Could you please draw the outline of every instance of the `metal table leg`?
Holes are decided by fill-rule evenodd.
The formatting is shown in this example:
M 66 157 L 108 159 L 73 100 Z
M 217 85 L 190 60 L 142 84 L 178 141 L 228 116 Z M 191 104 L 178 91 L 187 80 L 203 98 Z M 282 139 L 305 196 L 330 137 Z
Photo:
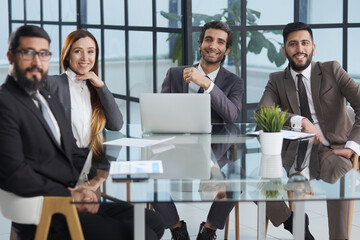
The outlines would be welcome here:
M 266 213 L 266 202 L 264 201 L 262 202 L 258 202 L 257 204 L 258 208 L 257 225 L 257 239 L 260 240 L 264 240 L 266 239 L 265 232 Z
M 303 240 L 305 237 L 305 201 L 294 201 L 294 215 L 293 228 L 293 232 L 294 240 Z
M 134 206 L 134 240 L 145 240 L 145 203 L 135 203 Z

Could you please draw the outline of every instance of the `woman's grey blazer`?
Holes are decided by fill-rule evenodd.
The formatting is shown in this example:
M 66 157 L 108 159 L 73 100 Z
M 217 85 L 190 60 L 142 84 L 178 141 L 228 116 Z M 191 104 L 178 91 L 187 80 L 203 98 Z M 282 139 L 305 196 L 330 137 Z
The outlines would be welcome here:
M 112 94 L 109 90 L 105 84 L 102 88 L 97 88 L 98 96 L 99 94 L 100 101 L 103 107 L 106 118 L 106 124 L 105 128 L 114 131 L 118 131 L 122 128 L 123 124 L 123 117 L 118 107 Z M 58 97 L 65 110 L 66 117 L 71 124 L 71 102 L 69 86 L 67 75 L 64 73 L 60 75 L 53 75 L 47 77 L 46 86 L 47 90 L 53 94 Z

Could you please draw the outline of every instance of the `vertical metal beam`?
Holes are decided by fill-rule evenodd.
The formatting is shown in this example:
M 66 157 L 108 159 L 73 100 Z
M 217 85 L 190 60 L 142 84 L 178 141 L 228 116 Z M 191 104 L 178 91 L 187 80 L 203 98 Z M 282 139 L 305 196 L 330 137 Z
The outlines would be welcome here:
M 58 24 L 59 32 L 59 40 L 58 38 L 59 44 L 59 75 L 61 72 L 61 55 L 62 43 L 61 39 L 62 33 L 62 1 L 60 0 L 58 2 L 58 11 L 59 17 L 58 15 L 59 26 Z M 43 21 L 42 16 L 43 18 L 43 0 L 41 0 L 41 22 Z
M 156 93 L 157 91 L 157 33 L 156 29 L 157 25 L 156 12 L 156 0 L 152 0 L 152 13 L 153 31 L 152 30 L 153 38 L 153 78 L 153 92 Z
M 77 29 L 80 29 L 81 27 L 81 0 L 78 0 L 76 3 L 76 11 L 77 15 L 76 17 Z
M 26 8 L 26 0 L 23 0 L 23 4 L 24 10 L 23 8 L 24 20 L 24 25 L 28 24 L 27 23 L 27 19 Z
M 242 100 L 242 105 L 243 107 L 241 113 L 241 122 L 248 122 L 247 119 L 247 73 L 246 68 L 247 70 L 246 63 L 247 65 L 246 55 L 247 51 L 246 40 L 246 23 L 247 25 L 246 16 L 247 12 L 246 10 L 247 6 L 246 5 L 247 1 L 246 0 L 242 0 L 241 3 L 241 77 L 244 81 L 244 92 Z
M 294 0 L 294 22 L 298 22 L 299 20 L 299 12 L 300 6 L 299 8 L 300 3 L 298 2 L 301 0 Z
M 87 0 L 78 0 L 77 3 L 77 29 L 81 29 L 83 24 L 86 24 L 87 22 Z
M 12 1 L 10 0 L 8 0 L 8 21 L 9 35 L 11 34 L 12 30 Z
M 298 21 L 305 22 L 303 23 L 308 23 L 309 18 L 308 13 L 309 6 L 308 5 L 308 0 L 299 0 L 299 4 L 298 17 Z
M 105 45 L 104 40 L 105 42 L 104 31 L 105 31 L 103 27 L 102 26 L 104 26 L 104 1 L 102 0 L 100 0 L 100 25 L 101 25 L 100 31 L 101 45 L 99 46 L 101 50 L 101 79 L 105 82 L 106 82 L 105 77 L 105 67 L 106 69 L 105 62 Z
M 343 46 L 342 48 L 343 52 L 342 56 L 343 56 L 342 66 L 347 72 L 348 58 L 347 60 L 348 56 L 348 0 L 343 0 Z
M 127 112 L 126 121 L 128 124 L 131 123 L 130 112 L 131 112 L 130 105 L 130 78 L 129 59 L 129 29 L 128 31 L 129 23 L 129 19 L 128 21 L 129 15 L 128 0 L 126 0 L 124 1 L 125 7 L 124 5 L 125 15 L 125 61 L 126 81 L 126 106 Z M 129 154 L 129 151 L 126 152 Z
M 192 54 L 192 0 L 182 0 L 182 65 L 188 65 L 193 63 Z
M 40 0 L 40 19 L 42 29 L 43 27 L 43 19 L 44 21 L 43 16 L 43 0 Z M 60 1 L 59 1 L 60 3 L 62 2 Z

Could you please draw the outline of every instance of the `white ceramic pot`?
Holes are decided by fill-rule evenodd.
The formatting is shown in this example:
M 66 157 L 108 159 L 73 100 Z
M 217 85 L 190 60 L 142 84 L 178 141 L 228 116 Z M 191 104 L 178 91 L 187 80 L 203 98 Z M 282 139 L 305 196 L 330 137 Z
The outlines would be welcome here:
M 283 175 L 283 171 L 282 160 L 281 155 L 270 155 L 262 154 L 259 170 L 259 176 L 263 178 L 281 178 Z
M 272 155 L 279 155 L 281 154 L 283 139 L 283 133 L 281 132 L 263 132 L 261 129 L 260 134 L 260 140 L 261 150 L 263 154 Z

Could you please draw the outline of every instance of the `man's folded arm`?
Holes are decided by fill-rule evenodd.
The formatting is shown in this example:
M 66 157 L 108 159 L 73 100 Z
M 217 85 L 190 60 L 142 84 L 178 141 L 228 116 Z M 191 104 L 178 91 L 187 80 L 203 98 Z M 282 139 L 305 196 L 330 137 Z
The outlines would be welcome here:
M 225 122 L 230 123 L 234 123 L 239 118 L 242 107 L 242 99 L 244 90 L 243 87 L 243 82 L 236 80 L 232 87 L 229 96 L 226 96 L 224 92 L 215 84 L 211 92 L 210 91 L 211 99 L 211 106 L 222 118 Z

